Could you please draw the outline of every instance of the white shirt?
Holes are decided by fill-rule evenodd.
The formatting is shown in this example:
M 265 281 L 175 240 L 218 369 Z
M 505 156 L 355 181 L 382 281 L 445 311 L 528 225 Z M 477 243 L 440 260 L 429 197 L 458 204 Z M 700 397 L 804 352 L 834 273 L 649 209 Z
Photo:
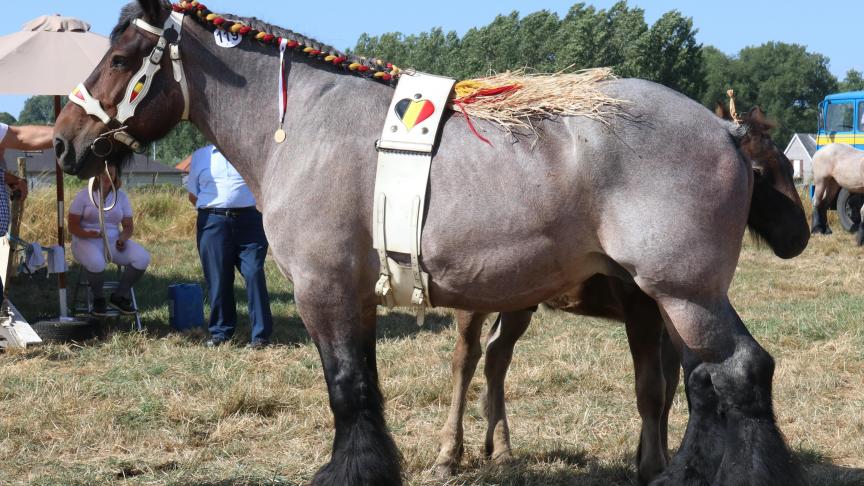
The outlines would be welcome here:
M 106 235 L 111 239 L 115 239 L 119 236 L 120 230 L 120 225 L 123 218 L 132 217 L 132 210 L 131 205 L 127 196 L 122 190 L 108 195 L 105 201 L 105 207 L 112 206 L 116 196 L 117 204 L 110 210 L 104 212 L 104 222 Z M 99 231 L 99 218 L 98 209 L 90 200 L 87 194 L 89 188 L 84 188 L 77 193 L 69 208 L 69 213 L 81 216 L 81 225 L 82 229 Z M 99 196 L 94 195 L 94 199 Z M 77 237 L 73 234 L 73 239 Z
M 196 208 L 238 208 L 255 206 L 256 202 L 254 197 L 242 177 L 224 156 L 212 144 L 197 150 L 193 153 L 186 185 L 189 192 L 197 198 Z

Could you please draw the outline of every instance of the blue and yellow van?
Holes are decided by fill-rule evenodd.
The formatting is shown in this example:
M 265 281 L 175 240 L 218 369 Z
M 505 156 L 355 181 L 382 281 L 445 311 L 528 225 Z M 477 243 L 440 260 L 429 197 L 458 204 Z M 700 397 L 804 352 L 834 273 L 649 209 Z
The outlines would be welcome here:
M 817 142 L 817 149 L 832 143 L 840 143 L 852 145 L 859 149 L 864 149 L 864 91 L 849 92 L 833 94 L 826 96 L 819 106 Z

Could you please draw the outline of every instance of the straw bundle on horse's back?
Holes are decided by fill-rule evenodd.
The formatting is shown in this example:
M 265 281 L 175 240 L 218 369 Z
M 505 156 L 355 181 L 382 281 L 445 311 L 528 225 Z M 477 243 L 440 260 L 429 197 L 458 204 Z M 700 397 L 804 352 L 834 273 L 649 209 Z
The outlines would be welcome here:
M 455 87 L 455 97 L 451 100 L 452 108 L 472 118 L 488 120 L 497 123 L 509 131 L 520 128 L 533 129 L 532 120 L 557 116 L 582 116 L 604 122 L 608 116 L 614 114 L 624 101 L 607 96 L 599 88 L 600 83 L 615 78 L 610 68 L 596 68 L 575 72 L 561 72 L 550 74 L 528 74 L 524 69 L 458 82 Z

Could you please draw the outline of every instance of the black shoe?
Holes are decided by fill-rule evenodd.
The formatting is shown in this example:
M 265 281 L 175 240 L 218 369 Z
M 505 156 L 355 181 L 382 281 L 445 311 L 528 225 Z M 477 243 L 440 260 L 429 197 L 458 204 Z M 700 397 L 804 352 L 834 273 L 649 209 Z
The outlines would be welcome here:
M 92 306 L 91 315 L 99 317 L 106 317 L 107 315 L 106 300 L 103 296 L 99 298 L 94 298 Z
M 135 314 L 136 311 L 133 307 L 130 299 L 114 294 L 112 294 L 110 298 L 110 303 L 112 307 L 113 307 L 123 314 L 129 315 L 131 314 Z
M 258 340 L 260 341 L 255 341 L 251 342 L 245 346 L 246 349 L 255 350 L 257 350 L 265 348 L 270 346 L 270 343 L 268 341 Z

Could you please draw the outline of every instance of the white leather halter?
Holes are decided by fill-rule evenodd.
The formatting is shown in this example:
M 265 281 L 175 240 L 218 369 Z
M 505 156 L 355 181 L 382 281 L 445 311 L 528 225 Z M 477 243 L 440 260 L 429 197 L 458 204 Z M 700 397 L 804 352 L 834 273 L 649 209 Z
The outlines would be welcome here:
M 160 37 L 149 56 L 145 58 L 139 71 L 132 76 L 125 91 L 123 99 L 118 106 L 116 115 L 112 117 L 102 108 L 101 103 L 90 94 L 84 84 L 80 83 L 68 97 L 70 101 L 83 108 L 87 114 L 95 117 L 108 126 L 109 130 L 98 137 L 90 147 L 96 156 L 103 157 L 109 155 L 113 146 L 112 139 L 130 147 L 134 152 L 141 153 L 145 148 L 141 143 L 127 132 L 125 122 L 134 116 L 137 107 L 149 92 L 156 73 L 160 70 L 162 58 L 167 46 L 172 63 L 174 80 L 180 84 L 184 101 L 183 120 L 187 120 L 189 113 L 189 98 L 187 81 L 183 69 L 179 46 L 185 13 L 180 12 L 172 12 L 161 29 L 153 26 L 141 19 L 137 19 L 132 22 L 138 28 Z

